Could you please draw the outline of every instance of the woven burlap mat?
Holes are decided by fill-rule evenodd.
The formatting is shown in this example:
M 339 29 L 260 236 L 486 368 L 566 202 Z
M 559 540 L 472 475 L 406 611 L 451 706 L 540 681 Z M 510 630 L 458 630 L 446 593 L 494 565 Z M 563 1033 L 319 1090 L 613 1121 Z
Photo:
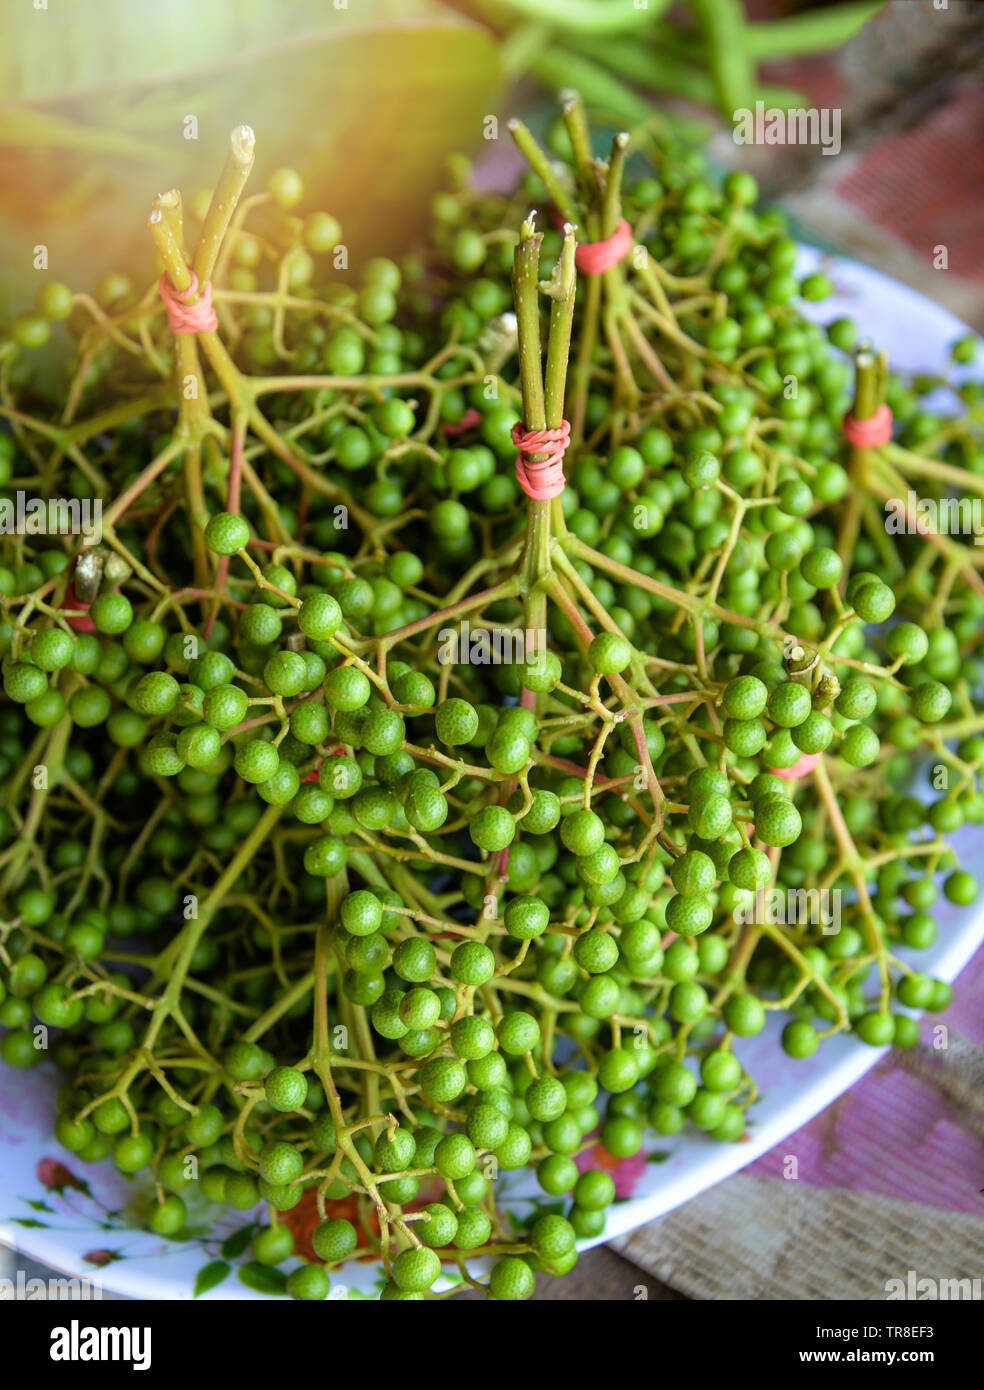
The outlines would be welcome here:
M 843 1188 L 823 1188 L 738 1174 L 671 1213 L 612 1243 L 613 1248 L 658 1280 L 692 1299 L 839 1300 L 885 1300 L 894 1287 L 888 1281 L 901 1280 L 911 1290 L 914 1280 L 977 1280 L 977 1299 L 984 1279 L 984 1218 Z M 919 1288 L 919 1297 L 939 1297 L 942 1291 L 924 1282 Z

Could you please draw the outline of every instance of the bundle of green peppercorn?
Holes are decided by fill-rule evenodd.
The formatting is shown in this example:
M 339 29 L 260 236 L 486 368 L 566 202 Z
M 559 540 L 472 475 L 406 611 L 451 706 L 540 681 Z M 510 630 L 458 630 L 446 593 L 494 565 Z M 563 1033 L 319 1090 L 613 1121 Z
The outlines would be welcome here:
M 663 138 L 638 154 L 647 166 L 630 180 L 626 137 L 597 159 L 579 98 L 569 95 L 546 152 L 512 123 L 531 170 L 511 198 L 474 189 L 462 160 L 424 252 L 348 272 L 342 230 L 285 168 L 247 197 L 253 133 L 240 127 L 214 194 L 185 211 L 176 191 L 155 198 L 149 220 L 165 295 L 104 275 L 91 296 L 49 281 L 0 343 L 0 502 L 22 493 L 47 499 L 50 533 L 5 535 L 0 580 L 4 705 L 0 712 L 0 1055 L 15 1068 L 50 1060 L 64 1071 L 54 1134 L 78 1158 L 136 1175 L 150 1230 L 180 1239 L 210 1206 L 265 1212 L 251 1254 L 295 1298 L 326 1298 L 331 1272 L 352 1257 L 382 1260 L 386 1298 L 440 1297 L 442 1268 L 504 1300 L 530 1297 L 536 1270 L 564 1274 L 616 1195 L 610 1171 L 576 1161 L 600 1142 L 615 1160 L 690 1125 L 717 1142 L 741 1139 L 756 1089 L 733 1048 L 779 1010 L 790 1060 L 846 1029 L 873 1046 L 916 1042 L 915 1010 L 945 1008 L 950 991 L 897 953 L 934 943 L 936 895 L 969 905 L 978 891 L 944 837 L 984 816 L 981 549 L 926 524 L 886 531 L 885 500 L 984 493 L 982 383 L 952 387 L 952 412 L 931 414 L 921 399 L 947 382 L 899 380 L 848 319 L 815 328 L 796 306 L 830 292 L 823 275 L 795 276 L 796 246 L 743 172 L 713 183 L 700 156 Z M 570 423 L 563 492 L 544 501 L 527 497 L 516 478 L 514 431 L 557 430 Z M 840 930 L 755 911 L 767 892 L 841 893 Z M 505 1222 L 495 1198 L 498 1174 L 529 1166 L 540 1194 L 524 1223 Z M 608 241 L 627 220 L 631 250 L 600 273 L 579 273 L 577 246 Z M 55 528 L 71 499 L 101 507 L 99 542 Z M 872 421 L 887 403 L 895 419 L 891 442 L 846 442 L 841 420 Z M 60 374 L 34 355 L 61 321 L 75 352 Z M 931 796 L 917 795 L 916 767 L 932 768 Z

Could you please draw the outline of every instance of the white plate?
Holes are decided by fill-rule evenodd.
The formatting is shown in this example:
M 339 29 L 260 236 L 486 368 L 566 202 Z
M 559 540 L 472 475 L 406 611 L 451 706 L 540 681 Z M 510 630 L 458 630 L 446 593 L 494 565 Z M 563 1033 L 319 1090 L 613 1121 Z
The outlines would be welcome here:
M 89 1167 L 61 1150 L 51 1133 L 55 1077 L 42 1070 L 22 1072 L 0 1066 L 0 1240 L 62 1272 L 98 1278 L 102 1289 L 140 1298 L 182 1299 L 191 1297 L 197 1272 L 217 1255 L 221 1239 L 247 1220 L 247 1216 L 220 1217 L 218 1240 L 167 1241 L 127 1224 L 126 1205 L 140 1189 L 104 1164 Z M 630 1199 L 614 1204 L 603 1237 L 581 1243 L 583 1248 L 625 1233 L 661 1215 L 737 1171 L 804 1124 L 859 1079 L 885 1053 L 845 1036 L 832 1037 L 810 1060 L 791 1062 L 778 1047 L 781 1020 L 773 1014 L 760 1035 L 740 1042 L 736 1051 L 760 1087 L 761 1099 L 752 1109 L 746 1142 L 723 1145 L 695 1133 L 652 1142 L 665 1159 L 646 1165 Z M 887 348 L 892 365 L 907 371 L 941 372 L 946 369 L 948 344 L 969 330 L 957 318 L 911 289 L 861 264 L 803 247 L 798 269 L 802 275 L 822 265 L 834 282 L 836 295 L 820 304 L 803 306 L 809 316 L 822 324 L 845 314 L 855 318 L 875 344 Z M 965 912 L 942 900 L 934 911 L 941 929 L 935 946 L 911 956 L 920 968 L 951 982 L 984 939 L 984 908 Z M 334 1279 L 332 1297 L 366 1297 L 378 1287 L 375 1267 L 349 1265 Z M 89 1195 L 69 1188 L 61 1196 L 45 1189 L 36 1170 L 43 1159 L 56 1160 L 89 1184 Z M 984 827 L 966 827 L 954 839 L 962 859 L 971 865 L 984 855 Z M 496 1187 L 504 1206 L 521 1199 L 526 1174 L 505 1174 Z M 263 1297 L 240 1284 L 233 1274 L 204 1297 L 214 1299 Z M 100 1268 L 84 1258 L 94 1250 L 111 1250 L 118 1258 Z

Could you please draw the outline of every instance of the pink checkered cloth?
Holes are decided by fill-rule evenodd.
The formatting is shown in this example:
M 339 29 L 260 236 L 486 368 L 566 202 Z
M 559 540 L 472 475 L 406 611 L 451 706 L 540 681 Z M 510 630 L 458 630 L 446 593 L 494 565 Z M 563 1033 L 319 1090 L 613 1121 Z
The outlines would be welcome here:
M 836 187 L 837 194 L 859 209 L 865 216 L 930 260 L 937 246 L 946 245 L 949 273 L 984 283 L 984 259 L 980 256 L 984 237 L 984 164 L 984 88 L 972 81 L 961 88 L 957 96 L 915 128 L 886 138 L 864 153 Z
M 892 1053 L 819 1116 L 748 1167 L 659 1219 L 613 1242 L 622 1255 L 677 1292 L 697 1300 L 768 1300 L 815 1301 L 959 1296 L 939 1291 L 941 1280 L 971 1281 L 984 1277 L 984 1065 L 984 1021 L 978 1004 L 984 989 L 984 952 L 980 950 L 958 979 L 952 1008 L 923 1022 L 922 1046 Z M 933 1049 L 933 1030 L 946 1026 L 948 1047 Z M 795 1175 L 784 1165 L 791 1154 L 798 1160 Z
M 910 1051 L 893 1050 L 835 1103 L 744 1171 L 750 1175 L 773 1178 L 782 1174 L 783 1155 L 797 1154 L 803 1183 L 819 1187 L 847 1188 L 978 1215 L 984 1214 L 984 1152 L 984 1017 L 980 1005 L 984 994 L 984 950 L 979 950 L 957 979 L 952 1006 L 943 1014 L 925 1015 L 921 1028 L 921 1046 Z M 934 1049 L 934 1031 L 941 1023 L 946 1028 L 946 1048 Z

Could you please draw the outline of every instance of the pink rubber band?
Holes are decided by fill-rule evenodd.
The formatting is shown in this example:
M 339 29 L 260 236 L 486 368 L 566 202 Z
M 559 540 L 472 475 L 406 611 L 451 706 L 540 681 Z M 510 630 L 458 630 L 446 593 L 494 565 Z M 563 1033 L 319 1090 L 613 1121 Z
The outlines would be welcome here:
M 72 614 L 66 612 L 66 620 L 73 629 L 80 632 L 91 633 L 96 630 L 93 620 L 85 613 Z M 74 586 L 70 583 L 66 591 L 62 606 L 65 610 L 80 609 L 88 610 L 91 605 L 83 602 L 75 595 Z
M 810 754 L 803 753 L 793 766 L 783 769 L 770 768 L 769 771 L 775 775 L 785 780 L 795 780 L 810 773 L 818 766 L 822 757 L 822 753 Z
M 454 437 L 462 434 L 481 422 L 482 417 L 479 411 L 473 407 L 469 407 L 458 422 L 445 422 L 442 426 L 443 433 L 449 437 Z
M 886 404 L 881 404 L 871 417 L 862 420 L 855 417 L 850 411 L 845 414 L 842 423 L 842 430 L 847 440 L 856 447 L 877 447 L 892 441 L 892 412 Z
M 595 275 L 603 273 L 624 259 L 631 249 L 633 239 L 632 230 L 627 220 L 623 218 L 614 233 L 608 238 L 597 242 L 578 244 L 575 253 L 575 262 L 578 270 L 587 275 Z
M 516 477 L 522 489 L 530 499 L 544 501 L 559 496 L 564 490 L 566 483 L 563 470 L 563 459 L 570 439 L 570 423 L 564 419 L 559 428 L 527 431 L 520 421 L 512 427 L 511 437 L 518 450 L 516 461 Z M 526 456 L 533 453 L 544 454 L 548 456 L 542 460 L 533 460 Z
M 199 290 L 198 280 L 194 271 L 190 271 L 191 283 L 186 291 L 180 293 L 170 282 L 165 271 L 158 282 L 159 293 L 166 306 L 170 330 L 175 336 L 205 332 L 216 332 L 218 325 L 217 316 L 212 303 L 212 289 L 210 281 L 201 286 L 201 296 L 193 303 L 188 302 Z

